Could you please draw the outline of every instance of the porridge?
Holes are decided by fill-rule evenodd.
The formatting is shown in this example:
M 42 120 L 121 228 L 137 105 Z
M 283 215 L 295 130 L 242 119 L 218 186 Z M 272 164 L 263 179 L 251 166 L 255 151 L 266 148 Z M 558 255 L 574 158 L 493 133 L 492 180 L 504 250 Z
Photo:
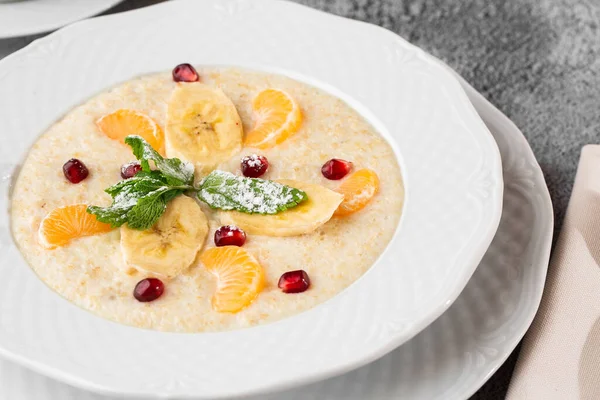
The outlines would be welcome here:
M 356 111 L 339 99 L 319 89 L 283 76 L 232 68 L 197 68 L 182 64 L 173 71 L 136 78 L 96 96 L 69 112 L 38 139 L 28 154 L 14 189 L 11 212 L 13 236 L 28 263 L 47 285 L 73 303 L 100 316 L 128 325 L 165 331 L 194 332 L 231 330 L 274 321 L 309 309 L 337 295 L 367 271 L 391 240 L 401 215 L 404 194 L 401 173 L 392 148 Z

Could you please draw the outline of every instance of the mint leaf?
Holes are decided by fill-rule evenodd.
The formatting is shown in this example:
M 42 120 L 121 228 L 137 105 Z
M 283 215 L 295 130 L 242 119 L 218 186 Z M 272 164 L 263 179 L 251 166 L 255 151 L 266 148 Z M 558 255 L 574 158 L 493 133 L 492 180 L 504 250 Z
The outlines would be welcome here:
M 165 184 L 162 181 L 148 176 L 137 176 L 120 182 L 104 190 L 111 196 L 113 200 L 112 204 L 108 207 L 89 206 L 87 210 L 90 213 L 95 215 L 99 221 L 111 224 L 114 227 L 118 227 L 124 224 L 128 219 L 127 215 L 136 205 L 140 199 L 150 192 L 157 190 Z
M 87 212 L 95 215 L 99 221 L 107 223 L 114 227 L 120 227 L 126 222 L 131 229 L 144 230 L 153 226 L 165 211 L 168 203 L 176 197 L 193 188 L 194 174 L 194 166 L 175 158 L 171 159 L 165 159 L 157 152 L 142 138 L 138 136 L 128 136 L 124 141 L 132 147 L 134 155 L 141 161 L 142 170 L 133 177 L 119 182 L 105 190 L 113 199 L 112 204 L 108 207 L 88 206 Z M 153 161 L 157 169 L 151 171 L 149 161 Z
M 168 201 L 165 197 L 167 193 L 173 193 L 182 194 L 181 190 L 174 189 L 167 187 L 162 187 L 147 194 L 139 199 L 134 207 L 127 213 L 128 226 L 133 229 L 144 230 L 153 226 L 165 211 L 167 206 Z
M 113 199 L 113 203 L 108 207 L 88 206 L 87 212 L 95 215 L 99 221 L 107 223 L 114 227 L 118 227 L 126 223 L 133 229 L 145 230 L 151 227 L 165 211 L 168 202 L 192 187 L 190 186 L 171 186 L 166 183 L 167 178 L 154 174 L 138 173 L 135 177 L 119 182 L 105 190 Z
M 122 209 L 119 207 L 110 206 L 108 207 L 88 206 L 87 212 L 96 216 L 97 220 L 111 225 L 114 228 L 120 227 L 122 225 L 127 221 L 127 213 L 130 209 Z
M 308 198 L 304 191 L 271 181 L 261 179 L 241 177 L 228 172 L 216 170 L 205 177 L 201 183 L 198 194 L 199 199 L 206 203 L 212 208 L 224 210 L 236 210 L 246 213 L 275 214 L 296 206 Z
M 125 138 L 125 143 L 131 146 L 135 157 L 140 161 L 143 171 L 147 173 L 151 172 L 149 161 L 153 161 L 157 169 L 163 174 L 166 179 L 168 184 L 173 185 L 193 185 L 194 167 L 191 163 L 184 162 L 177 158 L 164 158 L 149 144 L 142 137 L 135 135 L 130 135 Z

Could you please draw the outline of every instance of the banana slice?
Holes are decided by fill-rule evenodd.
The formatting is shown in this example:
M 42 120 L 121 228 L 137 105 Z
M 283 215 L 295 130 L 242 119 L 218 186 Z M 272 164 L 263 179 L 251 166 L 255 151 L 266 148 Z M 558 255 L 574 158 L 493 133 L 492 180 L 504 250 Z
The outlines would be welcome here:
M 308 200 L 289 210 L 272 215 L 248 214 L 235 211 L 221 213 L 221 219 L 226 223 L 236 225 L 251 234 L 282 237 L 300 235 L 312 232 L 328 221 L 343 200 L 344 196 L 319 185 L 289 180 L 280 180 L 279 183 L 305 191 L 308 196 Z
M 169 277 L 174 277 L 187 269 L 193 262 L 198 252 L 202 247 L 208 233 L 208 224 L 207 219 L 200 207 L 192 198 L 185 196 L 179 196 L 169 203 L 165 212 L 153 227 L 144 231 L 130 229 L 125 224 L 121 228 L 121 247 L 126 264 L 139 269 Z
M 221 90 L 201 83 L 180 84 L 174 91 L 168 105 L 165 134 L 166 144 L 165 142 L 166 155 L 171 158 L 175 157 L 207 167 L 216 165 L 228 159 L 240 151 L 242 145 L 243 131 L 241 120 L 233 103 Z

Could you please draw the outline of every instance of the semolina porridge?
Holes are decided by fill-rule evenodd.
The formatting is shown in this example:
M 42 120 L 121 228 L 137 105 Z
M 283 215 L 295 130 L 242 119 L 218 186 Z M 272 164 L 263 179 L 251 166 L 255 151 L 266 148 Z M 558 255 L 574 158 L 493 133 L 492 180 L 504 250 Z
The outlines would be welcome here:
M 98 315 L 127 325 L 164 331 L 195 332 L 231 330 L 270 322 L 310 309 L 340 293 L 370 268 L 394 235 L 402 210 L 404 194 L 401 173 L 392 148 L 359 114 L 341 100 L 321 90 L 283 76 L 232 68 L 196 68 L 183 63 L 170 72 L 136 78 L 98 95 L 71 111 L 42 135 L 29 152 L 14 188 L 11 211 L 13 234 L 19 248 L 38 276 L 51 288 L 75 304 Z

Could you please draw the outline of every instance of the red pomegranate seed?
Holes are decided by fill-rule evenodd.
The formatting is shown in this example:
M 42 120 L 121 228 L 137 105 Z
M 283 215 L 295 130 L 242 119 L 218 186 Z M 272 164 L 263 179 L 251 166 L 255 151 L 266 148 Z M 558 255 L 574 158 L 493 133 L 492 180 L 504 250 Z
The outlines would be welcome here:
M 244 157 L 241 161 L 241 166 L 242 174 L 247 177 L 256 178 L 262 176 L 268 169 L 269 163 L 266 157 L 254 154 L 249 156 Z
M 66 162 L 63 166 L 63 171 L 64 175 L 69 182 L 76 184 L 87 178 L 89 174 L 88 170 L 84 163 L 77 159 L 73 158 Z
M 240 247 L 243 246 L 246 240 L 246 236 L 245 232 L 241 229 L 235 226 L 229 225 L 221 227 L 215 231 L 214 239 L 215 245 L 219 247 L 224 246 L 236 246 Z
M 148 302 L 153 301 L 157 299 L 163 294 L 164 290 L 164 285 L 162 281 L 156 278 L 146 278 L 137 283 L 134 290 L 134 296 L 138 301 L 143 302 Z
M 310 279 L 307 273 L 303 270 L 296 270 L 284 273 L 280 278 L 278 283 L 278 287 L 285 293 L 298 293 L 306 291 L 310 285 Z
M 193 66 L 187 63 L 176 66 L 173 70 L 172 74 L 174 82 L 194 82 L 199 81 L 199 76 L 197 72 Z
M 137 162 L 132 162 L 130 163 L 124 164 L 121 168 L 121 176 L 123 179 L 127 179 L 131 178 L 141 171 L 142 169 L 141 165 Z
M 333 180 L 338 180 L 342 178 L 348 174 L 352 169 L 354 163 L 340 159 L 331 159 L 324 164 L 321 169 L 323 176 L 328 179 Z

